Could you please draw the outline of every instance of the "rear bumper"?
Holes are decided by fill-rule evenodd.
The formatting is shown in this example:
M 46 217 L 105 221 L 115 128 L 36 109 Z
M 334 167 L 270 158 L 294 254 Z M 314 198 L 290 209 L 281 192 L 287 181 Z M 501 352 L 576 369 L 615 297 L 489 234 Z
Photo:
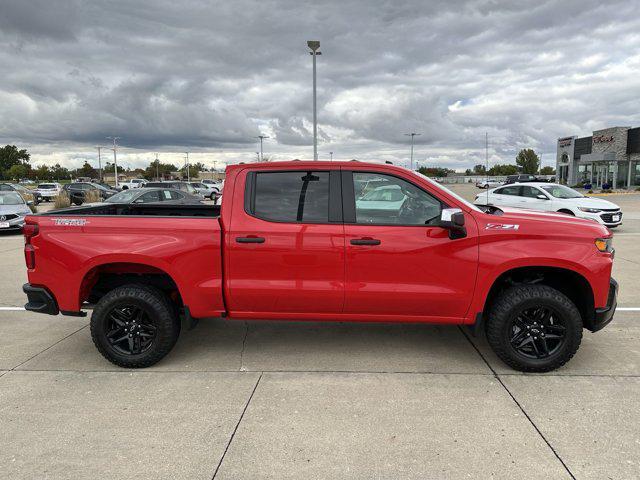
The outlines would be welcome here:
M 615 279 L 611 278 L 609 292 L 606 306 L 602 308 L 596 308 L 593 324 L 589 330 L 595 332 L 600 330 L 613 320 L 614 315 L 617 304 L 618 283 Z
M 53 295 L 44 287 L 35 287 L 28 283 L 23 285 L 23 290 L 28 298 L 28 303 L 24 305 L 26 310 L 45 314 L 56 315 L 60 312 L 56 301 Z

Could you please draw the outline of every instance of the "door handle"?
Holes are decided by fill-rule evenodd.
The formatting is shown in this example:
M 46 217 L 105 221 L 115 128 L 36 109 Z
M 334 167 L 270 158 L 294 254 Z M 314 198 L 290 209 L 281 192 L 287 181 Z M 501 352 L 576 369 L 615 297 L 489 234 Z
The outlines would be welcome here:
M 236 237 L 236 242 L 239 243 L 262 243 L 266 242 L 264 237 L 250 236 L 247 237 Z
M 354 239 L 350 240 L 351 245 L 380 245 L 381 241 L 379 239 L 375 239 L 368 237 L 364 237 L 366 238 Z

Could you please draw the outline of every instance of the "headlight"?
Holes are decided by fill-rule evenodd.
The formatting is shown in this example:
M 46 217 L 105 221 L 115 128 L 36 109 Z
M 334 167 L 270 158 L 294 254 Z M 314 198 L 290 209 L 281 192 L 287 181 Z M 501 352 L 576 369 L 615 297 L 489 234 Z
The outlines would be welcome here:
M 599 209 L 582 207 L 578 207 L 579 210 L 584 212 L 591 213 L 599 213 L 602 211 Z
M 610 237 L 605 239 L 601 238 L 595 239 L 595 245 L 597 249 L 601 252 L 606 252 L 610 253 L 613 251 L 612 242 L 613 239 L 614 238 Z

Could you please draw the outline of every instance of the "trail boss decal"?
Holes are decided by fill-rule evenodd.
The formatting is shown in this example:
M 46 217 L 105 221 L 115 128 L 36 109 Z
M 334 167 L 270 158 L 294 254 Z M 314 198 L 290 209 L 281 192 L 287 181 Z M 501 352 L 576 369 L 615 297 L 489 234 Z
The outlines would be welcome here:
M 54 225 L 61 226 L 85 226 L 89 222 L 85 219 L 79 219 L 59 218 L 55 218 L 53 219 Z
M 518 230 L 520 225 L 516 224 L 504 224 L 492 223 L 488 223 L 485 228 L 487 230 Z

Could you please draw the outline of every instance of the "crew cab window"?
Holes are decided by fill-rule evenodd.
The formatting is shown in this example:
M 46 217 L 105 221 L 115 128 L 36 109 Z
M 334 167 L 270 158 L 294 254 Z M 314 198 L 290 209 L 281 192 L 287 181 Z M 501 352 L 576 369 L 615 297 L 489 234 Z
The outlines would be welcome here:
M 434 224 L 439 220 L 442 206 L 438 200 L 423 190 L 411 183 L 397 177 L 375 173 L 353 172 L 353 177 L 355 200 L 356 224 L 422 225 Z
M 329 172 L 299 171 L 292 171 L 288 172 L 256 172 L 255 179 L 254 195 L 252 203 L 253 214 L 263 219 L 284 222 L 328 222 L 329 212 Z
M 496 194 L 518 196 L 520 191 L 520 186 L 507 186 L 509 187 L 504 187 L 495 191 Z

